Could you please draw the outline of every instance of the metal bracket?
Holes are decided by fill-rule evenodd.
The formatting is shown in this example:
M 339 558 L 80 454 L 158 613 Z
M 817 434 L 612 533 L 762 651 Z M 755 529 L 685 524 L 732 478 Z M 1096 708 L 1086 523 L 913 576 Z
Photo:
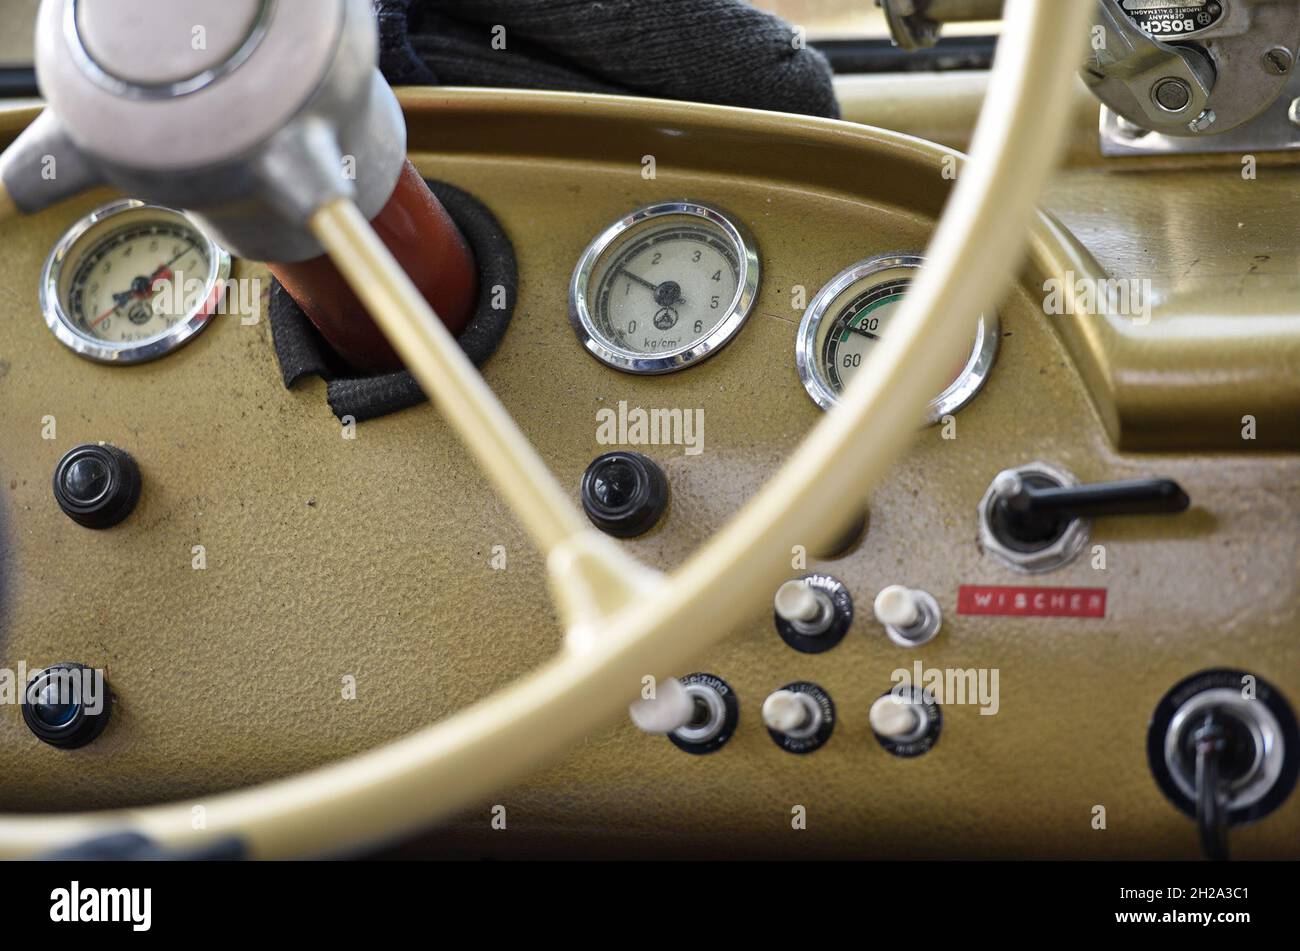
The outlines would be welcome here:
M 1181 154 L 1251 154 L 1259 152 L 1300 150 L 1300 71 L 1296 71 L 1291 78 L 1282 95 L 1260 116 L 1232 130 L 1215 135 L 1198 137 L 1172 137 L 1138 128 L 1103 105 L 1100 116 L 1100 146 L 1103 157 L 1120 157 Z

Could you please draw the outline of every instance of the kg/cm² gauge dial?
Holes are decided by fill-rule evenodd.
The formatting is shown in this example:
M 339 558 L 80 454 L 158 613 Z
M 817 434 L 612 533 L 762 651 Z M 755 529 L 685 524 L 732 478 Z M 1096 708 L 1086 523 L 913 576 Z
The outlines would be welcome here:
M 797 336 L 796 363 L 805 388 L 814 401 L 825 410 L 834 407 L 851 380 L 866 367 L 876 345 L 890 332 L 891 321 L 899 312 L 901 301 L 925 261 L 919 255 L 895 254 L 868 259 L 844 270 L 820 291 L 807 308 Z M 970 352 L 955 369 L 947 388 L 930 402 L 925 423 L 932 424 L 964 407 L 978 394 L 988 377 L 996 358 L 1000 336 L 998 316 L 994 313 L 982 315 Z
M 102 206 L 66 232 L 47 259 L 40 286 L 41 306 L 48 326 L 59 341 L 82 357 L 106 364 L 135 364 L 162 357 L 186 343 L 207 326 L 221 301 L 231 270 L 231 257 L 182 212 L 129 199 Z
M 641 209 L 605 229 L 583 252 L 570 287 L 570 320 L 583 346 L 595 357 L 615 369 L 638 374 L 660 374 L 682 369 L 710 357 L 734 338 L 754 307 L 761 265 L 753 239 L 741 224 L 717 209 L 691 202 L 666 202 Z

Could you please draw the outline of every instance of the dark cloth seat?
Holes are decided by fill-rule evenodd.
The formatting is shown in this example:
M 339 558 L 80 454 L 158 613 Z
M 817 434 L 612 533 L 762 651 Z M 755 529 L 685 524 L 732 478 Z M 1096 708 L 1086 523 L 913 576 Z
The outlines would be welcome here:
M 740 0 L 376 0 L 381 33 L 381 67 L 393 85 L 461 85 L 617 93 L 720 104 L 831 117 L 839 116 L 827 60 L 807 46 L 791 25 Z

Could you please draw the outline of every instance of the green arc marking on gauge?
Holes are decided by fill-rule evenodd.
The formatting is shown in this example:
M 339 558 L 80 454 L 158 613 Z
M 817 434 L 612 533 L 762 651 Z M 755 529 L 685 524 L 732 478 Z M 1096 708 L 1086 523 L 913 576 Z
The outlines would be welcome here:
M 896 293 L 869 304 L 847 322 L 840 338 L 841 343 L 847 342 L 852 332 L 850 328 L 854 327 L 858 322 L 880 308 L 903 299 L 904 293 Z

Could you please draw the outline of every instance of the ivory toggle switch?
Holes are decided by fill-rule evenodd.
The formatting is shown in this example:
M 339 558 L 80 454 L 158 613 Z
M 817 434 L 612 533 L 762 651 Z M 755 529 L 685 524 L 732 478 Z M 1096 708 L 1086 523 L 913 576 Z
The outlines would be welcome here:
M 936 600 L 927 592 L 898 585 L 891 585 L 881 590 L 874 601 L 874 612 L 877 619 L 884 627 L 891 640 L 900 646 L 911 647 L 919 646 L 933 639 L 939 631 L 942 621 L 941 611 Z

